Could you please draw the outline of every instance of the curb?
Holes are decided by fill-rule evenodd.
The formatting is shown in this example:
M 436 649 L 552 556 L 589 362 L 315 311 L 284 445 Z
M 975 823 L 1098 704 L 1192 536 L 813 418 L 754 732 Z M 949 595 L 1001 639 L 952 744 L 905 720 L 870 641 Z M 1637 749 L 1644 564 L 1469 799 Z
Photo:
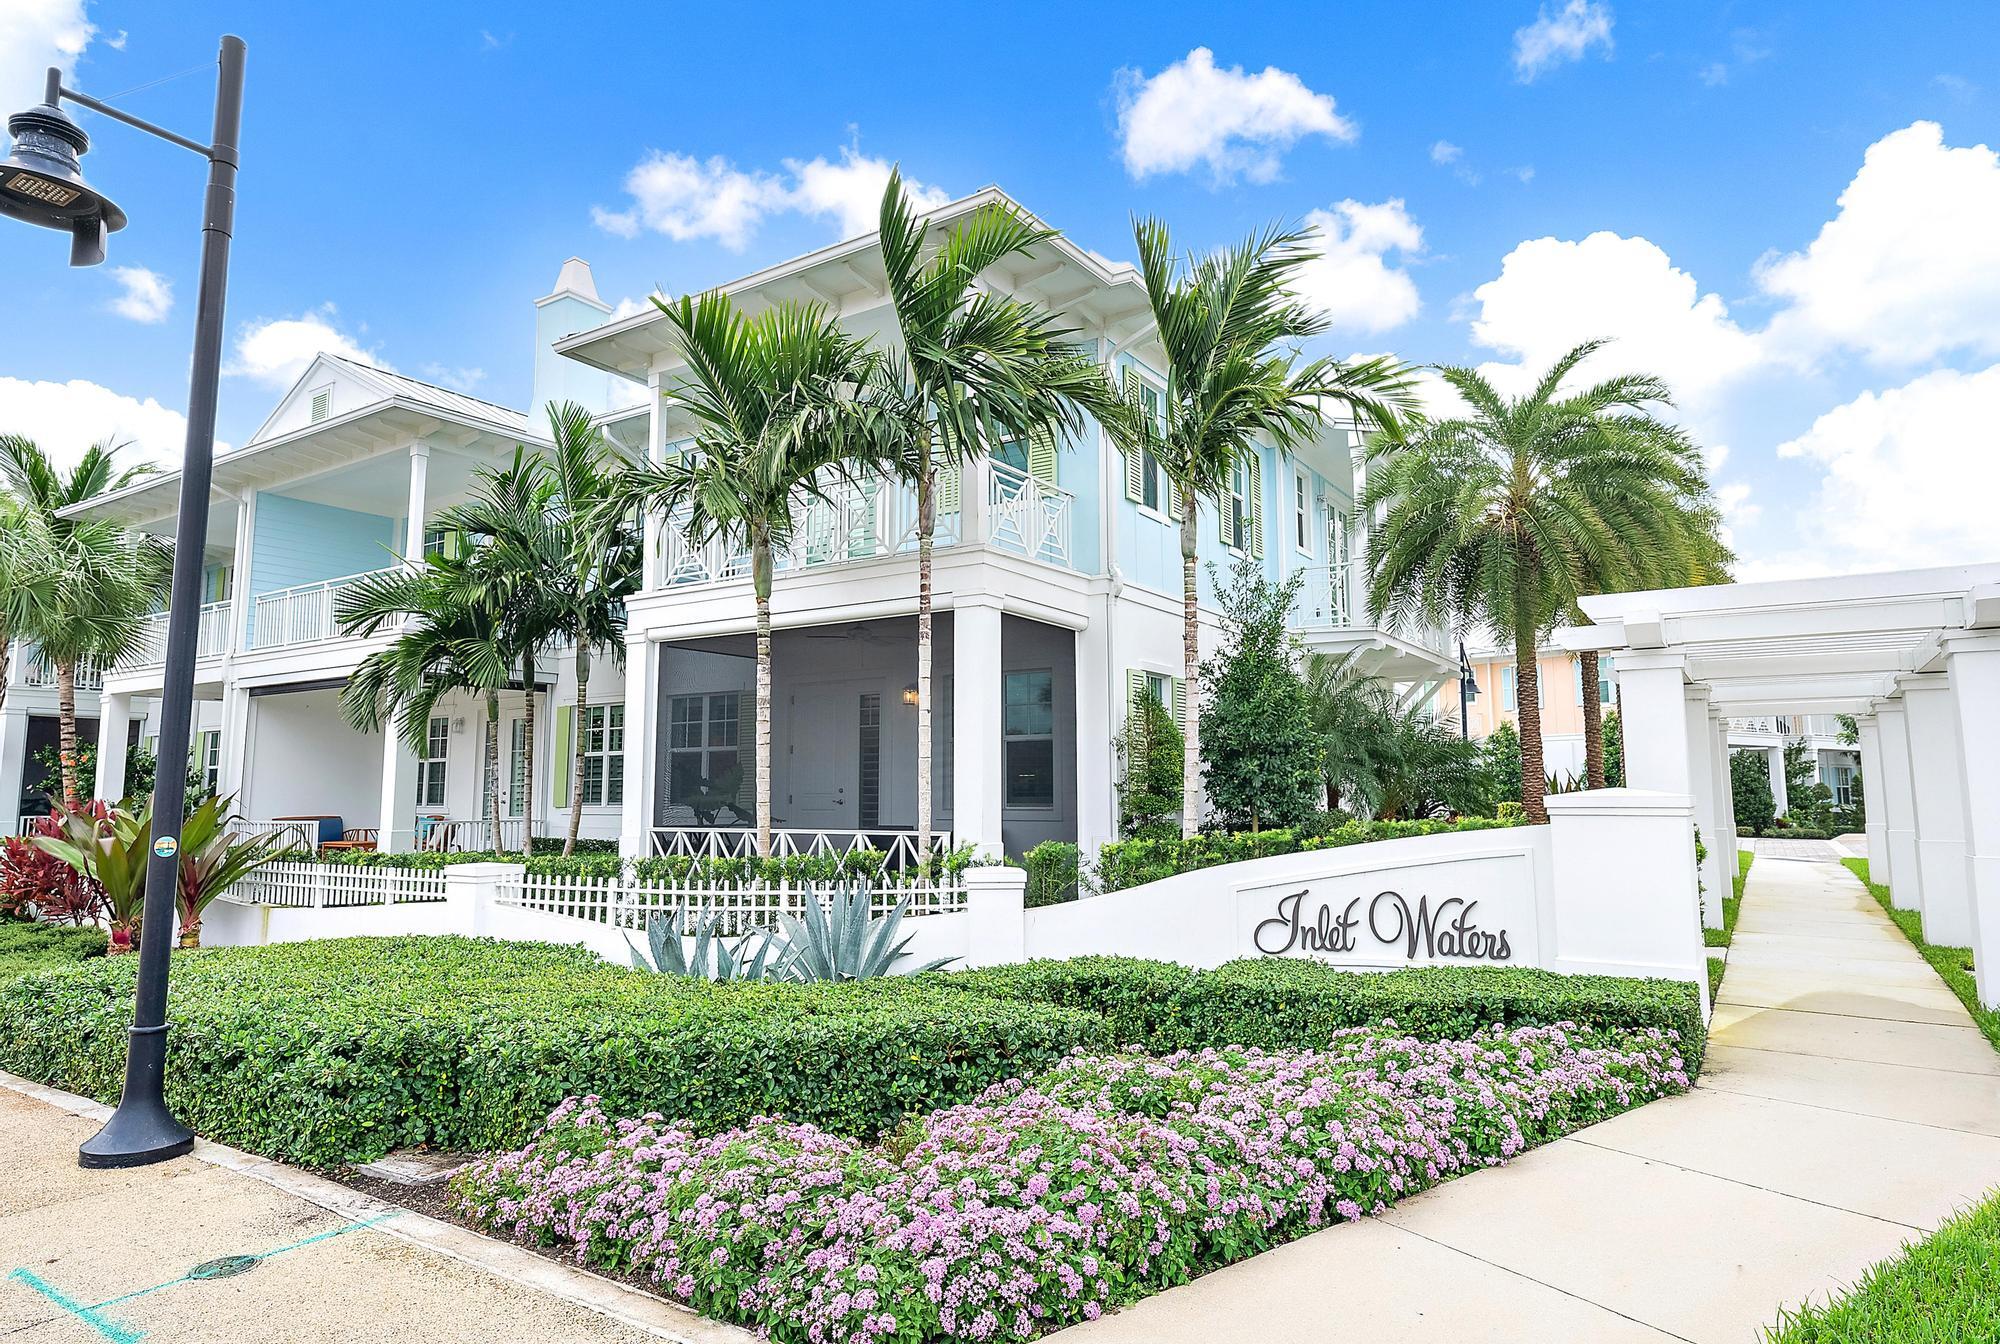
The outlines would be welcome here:
M 438 1253 L 507 1282 L 555 1297 L 674 1344 L 760 1344 L 757 1334 L 705 1318 L 685 1307 L 583 1269 L 551 1259 L 520 1246 L 380 1200 L 332 1180 L 276 1161 L 197 1138 L 192 1159 L 256 1180 L 354 1222 L 381 1219 L 370 1230 Z M 111 1115 L 111 1106 L 0 1071 L 0 1087 L 84 1119 L 102 1121 Z

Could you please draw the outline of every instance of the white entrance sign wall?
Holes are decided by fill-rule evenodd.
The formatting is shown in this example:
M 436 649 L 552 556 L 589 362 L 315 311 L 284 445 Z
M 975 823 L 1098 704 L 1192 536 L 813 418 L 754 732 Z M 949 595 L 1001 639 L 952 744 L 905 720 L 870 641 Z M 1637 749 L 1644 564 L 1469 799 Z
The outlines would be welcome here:
M 1939 946 L 1970 946 L 1972 930 L 1965 836 L 1965 773 L 1961 764 L 1958 719 L 1948 678 L 1944 673 L 1907 674 L 1896 679 L 1903 696 L 1912 767 L 1912 785 L 1916 822 L 1916 848 L 1923 892 L 1922 927 L 1926 940 Z
M 1231 892 L 1235 923 L 1228 949 L 1236 954 L 1309 958 L 1345 967 L 1370 969 L 1443 964 L 1537 964 L 1538 888 L 1536 862 L 1545 846 L 1533 845 L 1476 851 L 1410 863 L 1388 872 L 1372 868 L 1235 884 Z

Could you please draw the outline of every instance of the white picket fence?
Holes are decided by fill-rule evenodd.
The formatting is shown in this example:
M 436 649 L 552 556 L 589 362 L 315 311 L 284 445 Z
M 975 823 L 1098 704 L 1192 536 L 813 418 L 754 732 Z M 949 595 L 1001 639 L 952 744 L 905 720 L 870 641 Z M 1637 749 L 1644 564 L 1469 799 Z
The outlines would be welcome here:
M 689 925 L 712 920 L 730 937 L 757 927 L 776 928 L 781 915 L 803 916 L 808 901 L 818 900 L 825 909 L 838 883 L 771 881 L 653 883 L 630 877 L 587 877 L 525 874 L 499 880 L 496 903 L 625 929 L 643 930 L 654 916 L 685 910 Z M 882 915 L 905 903 L 905 915 L 917 916 L 958 913 L 966 909 L 966 886 L 960 877 L 936 881 L 884 882 L 871 885 L 871 909 Z
M 443 871 L 291 861 L 270 864 L 235 884 L 220 898 L 239 904 L 312 909 L 381 906 L 442 902 L 445 898 L 445 875 Z

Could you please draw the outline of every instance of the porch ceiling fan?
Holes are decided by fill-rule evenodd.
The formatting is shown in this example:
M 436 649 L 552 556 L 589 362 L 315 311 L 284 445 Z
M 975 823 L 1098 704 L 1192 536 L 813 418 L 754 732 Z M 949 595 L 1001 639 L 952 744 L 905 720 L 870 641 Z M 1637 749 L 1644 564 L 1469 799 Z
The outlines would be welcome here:
M 881 646 L 904 641 L 895 639 L 876 629 L 873 622 L 855 621 L 836 626 L 816 627 L 805 632 L 805 636 L 810 639 L 833 639 L 853 641 Z

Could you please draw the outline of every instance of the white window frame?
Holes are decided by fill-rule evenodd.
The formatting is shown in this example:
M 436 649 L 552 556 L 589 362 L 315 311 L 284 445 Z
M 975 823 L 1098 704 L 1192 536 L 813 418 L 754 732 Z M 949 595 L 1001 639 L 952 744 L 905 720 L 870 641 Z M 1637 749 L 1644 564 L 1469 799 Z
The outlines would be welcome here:
M 433 557 L 442 557 L 447 547 L 449 534 L 447 528 L 434 524 L 427 524 L 423 531 L 423 558 L 427 560 Z
M 219 791 L 220 769 L 219 751 L 220 741 L 220 731 L 208 730 L 201 733 L 199 739 L 201 754 L 199 766 L 206 792 L 212 796 Z
M 1002 730 L 1001 753 L 1003 807 L 1010 810 L 1053 811 L 1060 803 L 1058 780 L 1059 769 L 1056 728 L 1055 681 L 1053 668 L 1018 668 L 1004 670 L 1002 676 Z M 1015 802 L 1012 797 L 1012 775 L 1009 759 L 1009 749 L 1014 743 L 1044 741 L 1049 744 L 1049 794 L 1047 802 Z M 1010 731 L 1007 721 L 1007 687 L 1012 680 L 1024 677 L 1046 677 L 1049 690 L 1049 722 L 1047 731 L 1038 733 L 1016 733 Z
M 1293 503 L 1295 549 L 1306 558 L 1313 558 L 1311 540 L 1313 533 L 1311 522 L 1312 507 L 1309 474 L 1304 468 L 1295 467 L 1293 471 L 1294 488 Z
M 1249 553 L 1248 536 L 1254 526 L 1253 504 L 1250 495 L 1250 462 L 1247 456 L 1239 455 L 1231 467 L 1224 507 L 1230 509 L 1228 536 L 1234 539 L 1223 542 L 1226 550 L 1233 555 L 1240 556 Z M 1222 532 L 1222 519 L 1218 518 L 1218 532 Z
M 623 702 L 585 705 L 576 715 L 575 729 L 582 747 L 583 769 L 581 795 L 584 807 L 622 808 L 623 803 L 623 779 L 625 724 Z M 594 763 L 599 767 L 594 776 L 592 769 Z
M 1171 516 L 1173 484 L 1149 447 L 1141 449 L 1142 497 L 1137 506 L 1141 514 L 1170 525 L 1175 521 Z M 1136 370 L 1134 374 L 1140 390 L 1141 407 L 1149 412 L 1157 422 L 1163 422 L 1165 411 L 1164 392 Z M 1158 502 L 1151 505 L 1144 500 L 1145 489 L 1149 484 Z
M 1141 674 L 1144 678 L 1145 690 L 1157 703 L 1171 715 L 1173 707 L 1173 675 L 1141 668 Z
M 449 743 L 451 734 L 451 718 L 447 715 L 431 715 L 427 723 L 424 753 L 417 761 L 416 806 L 420 808 L 445 808 L 448 804 Z
M 737 729 L 740 711 L 740 697 L 748 692 L 736 690 L 676 694 L 669 697 L 667 708 L 668 740 L 665 787 L 671 805 L 685 805 L 671 802 L 675 762 L 679 757 L 692 756 L 699 760 L 699 778 L 712 780 L 715 776 L 709 760 L 716 752 L 727 752 L 736 756 L 738 766 L 743 766 L 742 745 Z M 700 701 L 703 717 L 700 743 L 675 745 L 675 728 L 689 721 L 676 719 L 678 706 Z M 715 725 L 726 722 L 738 741 L 721 743 L 713 740 Z M 724 698 L 732 701 L 728 715 L 714 714 L 716 700 Z M 745 766 L 745 778 L 750 773 Z

